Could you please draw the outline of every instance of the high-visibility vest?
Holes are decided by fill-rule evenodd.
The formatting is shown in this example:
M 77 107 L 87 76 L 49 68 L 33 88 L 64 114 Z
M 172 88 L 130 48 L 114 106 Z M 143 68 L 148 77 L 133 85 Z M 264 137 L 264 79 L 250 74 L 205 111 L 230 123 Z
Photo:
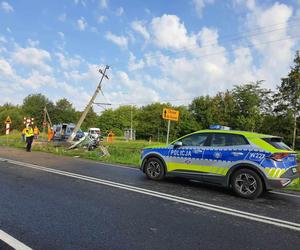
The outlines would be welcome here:
M 34 134 L 37 135 L 39 134 L 39 130 L 36 126 L 34 129 Z
M 34 132 L 32 128 L 26 128 L 25 133 L 26 137 L 29 137 L 34 136 Z

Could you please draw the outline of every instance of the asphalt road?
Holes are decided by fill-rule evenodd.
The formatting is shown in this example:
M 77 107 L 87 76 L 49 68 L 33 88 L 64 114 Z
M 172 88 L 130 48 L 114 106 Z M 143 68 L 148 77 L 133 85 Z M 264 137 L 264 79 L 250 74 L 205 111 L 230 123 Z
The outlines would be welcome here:
M 149 181 L 138 169 L 108 165 L 85 160 L 54 156 L 49 154 L 33 152 L 29 153 L 14 149 L 0 148 L 0 229 L 21 242 L 34 249 L 284 249 L 298 249 L 300 244 L 300 194 L 291 195 L 276 193 L 268 193 L 254 201 L 242 199 L 234 196 L 229 190 L 181 179 L 170 179 L 160 182 Z M 11 249 L 8 245 L 0 241 L 0 249 Z M 21 162 L 31 163 L 36 165 L 25 164 Z M 16 161 L 4 161 L 10 159 Z

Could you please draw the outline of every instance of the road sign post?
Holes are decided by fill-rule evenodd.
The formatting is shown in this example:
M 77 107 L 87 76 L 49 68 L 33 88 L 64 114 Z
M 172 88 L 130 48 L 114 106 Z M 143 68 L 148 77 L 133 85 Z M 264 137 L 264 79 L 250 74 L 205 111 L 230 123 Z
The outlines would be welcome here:
M 10 117 L 8 116 L 5 121 L 5 126 L 6 124 L 5 128 L 6 132 L 5 130 L 7 145 L 8 143 L 8 137 L 10 130 L 10 125 L 12 122 Z
M 164 108 L 163 111 L 163 119 L 168 120 L 168 124 L 167 135 L 166 143 L 168 146 L 169 142 L 169 138 L 170 128 L 171 121 L 178 121 L 179 119 L 179 111 L 167 108 Z
M 170 125 L 171 121 L 169 120 L 168 119 L 168 123 L 167 136 L 166 143 L 168 146 L 169 140 Z

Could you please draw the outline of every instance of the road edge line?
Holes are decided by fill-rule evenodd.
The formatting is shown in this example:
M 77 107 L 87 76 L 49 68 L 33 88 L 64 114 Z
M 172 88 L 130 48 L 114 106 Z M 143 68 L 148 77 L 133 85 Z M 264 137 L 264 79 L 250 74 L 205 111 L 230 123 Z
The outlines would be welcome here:
M 7 244 L 13 248 L 17 250 L 31 250 L 33 249 L 29 247 L 23 243 L 13 237 L 7 233 L 0 229 L 0 240 L 4 241 Z

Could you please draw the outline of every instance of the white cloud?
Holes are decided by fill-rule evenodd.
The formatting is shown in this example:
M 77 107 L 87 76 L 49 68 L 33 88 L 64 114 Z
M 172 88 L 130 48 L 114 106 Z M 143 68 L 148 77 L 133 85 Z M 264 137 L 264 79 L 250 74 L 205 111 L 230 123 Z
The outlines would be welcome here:
M 27 41 L 30 47 L 37 47 L 38 46 L 40 42 L 37 40 L 33 40 L 29 38 L 28 40 L 27 38 Z
M 49 52 L 45 50 L 31 47 L 27 48 L 18 47 L 12 56 L 13 62 L 29 67 L 39 68 L 41 70 L 47 72 L 51 72 L 52 70 L 51 66 L 50 66 L 46 63 L 51 60 L 51 56 Z
M 127 48 L 128 44 L 128 40 L 127 37 L 123 36 L 119 36 L 115 35 L 110 32 L 107 32 L 105 36 L 106 39 L 114 43 L 120 47 L 123 48 Z
M 139 33 L 143 36 L 145 40 L 148 40 L 150 38 L 150 34 L 148 33 L 147 29 L 143 24 L 141 21 L 135 21 L 131 23 L 131 25 L 132 29 Z
M 0 58 L 0 73 L 1 73 L 0 75 L 4 76 L 9 77 L 13 76 L 14 74 L 13 70 L 10 64 L 5 60 Z
M 243 5 L 247 7 L 250 10 L 254 10 L 256 7 L 256 0 L 231 0 L 233 1 L 233 5 L 235 6 L 239 5 Z
M 107 19 L 107 17 L 102 15 L 103 16 L 99 16 L 97 20 L 98 23 L 104 23 Z
M 81 17 L 81 18 L 77 20 L 77 26 L 80 31 L 84 31 L 88 25 L 84 17 Z
M 136 58 L 133 53 L 130 52 L 128 67 L 129 71 L 139 70 L 140 69 L 144 68 L 145 64 L 143 60 L 142 59 L 138 61 L 136 61 Z
M 98 82 L 99 78 L 100 75 L 98 70 L 99 68 L 99 66 L 94 64 L 87 64 L 87 68 L 85 72 L 80 71 L 77 69 L 69 71 L 69 72 L 67 71 L 64 73 L 65 77 L 67 80 L 71 80 L 77 82 Z
M 0 9 L 7 13 L 13 12 L 14 10 L 14 8 L 8 3 L 4 1 L 2 3 L 1 1 L 0 8 Z
M 99 4 L 100 8 L 104 9 L 108 8 L 108 0 L 99 0 Z
M 22 80 L 22 85 L 27 88 L 29 87 L 35 90 L 37 90 L 43 86 L 52 87 L 57 87 L 56 80 L 55 78 L 49 75 L 43 74 L 37 71 L 33 71 L 28 78 Z
M 203 14 L 203 10 L 207 4 L 211 4 L 214 3 L 214 0 L 193 0 L 192 2 L 194 6 L 198 16 L 199 17 L 201 18 Z
M 55 54 L 57 56 L 61 66 L 63 69 L 74 68 L 78 67 L 79 66 L 81 62 L 80 58 L 73 58 L 69 56 L 66 57 L 63 53 L 59 53 L 59 52 Z
M 104 84 L 103 87 L 104 93 L 109 93 L 109 95 L 106 95 L 109 102 L 114 103 L 126 103 L 124 104 L 133 103 L 137 103 L 142 104 L 159 101 L 159 95 L 157 91 L 149 87 L 149 85 L 145 84 L 144 79 L 136 78 L 135 77 L 131 78 L 126 72 L 122 71 L 117 71 L 115 75 L 114 74 L 112 78 L 110 84 Z
M 122 16 L 124 13 L 124 8 L 123 7 L 119 7 L 116 12 L 117 17 L 118 16 Z
M 58 87 L 61 91 L 62 95 L 61 98 L 67 96 L 69 100 L 71 100 L 73 103 L 76 109 L 83 110 L 87 104 L 91 97 L 91 94 L 88 94 L 84 88 L 75 86 L 72 84 L 65 82 L 60 82 Z
M 160 17 L 156 17 L 152 19 L 151 27 L 154 38 L 154 43 L 159 47 L 167 49 L 172 49 L 177 50 L 194 47 L 196 46 L 196 38 L 192 36 L 188 36 L 184 23 L 181 23 L 179 18 L 175 15 L 169 15 L 165 14 Z
M 278 79 L 288 73 L 289 67 L 294 55 L 293 50 L 296 40 L 289 35 L 289 30 L 290 30 L 288 22 L 292 15 L 293 11 L 292 7 L 282 4 L 276 2 L 272 5 L 270 7 L 264 8 L 257 6 L 247 15 L 247 26 L 251 29 L 257 29 L 262 31 L 262 34 L 251 38 L 251 42 L 256 50 L 259 54 L 259 67 L 257 74 L 259 79 L 263 79 L 267 80 L 266 83 L 269 87 L 274 87 L 274 83 L 278 83 Z M 271 29 L 266 27 L 276 24 L 280 24 L 280 26 L 277 25 L 275 30 L 271 32 L 263 32 Z

